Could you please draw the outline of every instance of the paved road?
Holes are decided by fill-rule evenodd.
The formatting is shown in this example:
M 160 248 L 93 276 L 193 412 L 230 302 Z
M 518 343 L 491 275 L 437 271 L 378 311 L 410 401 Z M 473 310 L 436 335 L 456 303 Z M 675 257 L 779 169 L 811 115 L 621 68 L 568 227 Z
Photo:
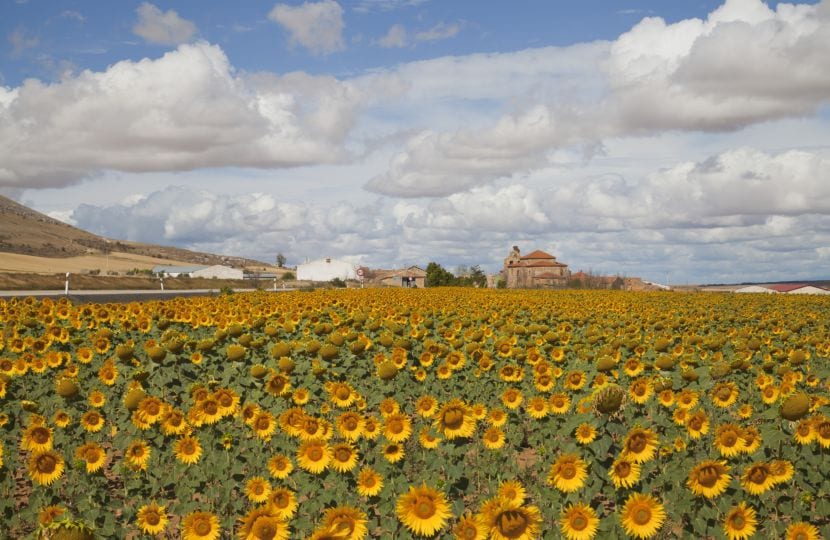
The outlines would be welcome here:
M 69 291 L 68 298 L 74 303 L 97 303 L 145 301 L 151 300 L 168 299 L 178 297 L 201 296 L 214 296 L 219 294 L 219 289 L 195 289 L 191 290 L 85 290 Z M 0 298 L 18 298 L 33 297 L 38 298 L 51 297 L 56 298 L 65 296 L 64 290 L 53 290 L 49 291 L 0 291 Z M 287 292 L 295 289 L 285 288 L 278 288 L 275 292 Z M 258 289 L 236 289 L 235 292 L 251 292 Z

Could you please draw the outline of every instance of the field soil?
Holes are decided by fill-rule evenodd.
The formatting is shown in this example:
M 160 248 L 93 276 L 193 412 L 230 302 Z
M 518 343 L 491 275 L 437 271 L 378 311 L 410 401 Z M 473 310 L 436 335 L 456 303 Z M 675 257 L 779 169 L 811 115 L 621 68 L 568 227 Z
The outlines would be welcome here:
M 70 290 L 160 290 L 160 284 L 158 278 L 146 276 L 99 276 L 79 274 L 71 274 L 70 279 Z M 274 285 L 273 280 L 230 280 L 203 278 L 164 278 L 164 290 L 220 289 L 224 287 L 235 289 L 271 289 Z M 17 290 L 64 290 L 65 278 L 65 273 L 53 274 L 13 273 L 0 273 L 0 290 L 12 291 Z M 295 282 L 287 282 L 286 286 L 295 287 L 303 284 Z M 283 282 L 278 282 L 277 286 L 282 287 Z

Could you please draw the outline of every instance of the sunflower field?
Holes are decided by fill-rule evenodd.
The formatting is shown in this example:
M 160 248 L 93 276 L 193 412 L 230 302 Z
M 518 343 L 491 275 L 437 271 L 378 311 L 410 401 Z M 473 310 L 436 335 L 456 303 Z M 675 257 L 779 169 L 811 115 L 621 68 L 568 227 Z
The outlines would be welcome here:
M 512 291 L 444 288 L 420 290 L 379 289 L 237 294 L 140 303 L 73 305 L 65 300 L 0 299 L 0 534 L 10 538 L 105 538 L 264 539 L 459 538 L 464 539 L 721 538 L 830 539 L 830 301 L 827 297 L 591 291 Z

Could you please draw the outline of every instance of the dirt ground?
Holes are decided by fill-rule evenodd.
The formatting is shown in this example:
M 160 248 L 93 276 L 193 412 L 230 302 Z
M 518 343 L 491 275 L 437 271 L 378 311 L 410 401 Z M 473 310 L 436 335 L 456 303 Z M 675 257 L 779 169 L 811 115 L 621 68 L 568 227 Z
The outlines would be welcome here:
M 75 274 L 70 274 L 70 290 L 156 290 L 161 288 L 158 278 L 146 276 L 115 276 Z M 205 278 L 164 278 L 164 290 L 217 289 L 228 287 L 234 289 L 273 289 L 275 280 L 229 280 Z M 63 290 L 65 285 L 65 274 L 4 273 L 0 272 L 0 290 Z M 286 287 L 301 287 L 304 283 L 292 282 L 286 282 Z M 277 288 L 282 287 L 283 281 L 277 281 Z

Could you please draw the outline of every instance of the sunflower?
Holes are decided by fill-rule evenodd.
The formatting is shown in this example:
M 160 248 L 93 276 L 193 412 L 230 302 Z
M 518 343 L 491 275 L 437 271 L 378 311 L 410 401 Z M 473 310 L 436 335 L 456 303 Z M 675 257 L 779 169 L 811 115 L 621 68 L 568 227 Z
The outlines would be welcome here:
M 501 399 L 504 406 L 511 410 L 516 409 L 520 406 L 523 400 L 523 396 L 521 390 L 512 387 L 505 390 L 502 394 Z
M 197 463 L 201 457 L 202 453 L 202 448 L 198 439 L 195 436 L 187 435 L 177 440 L 173 445 L 173 448 L 176 459 L 185 464 L 189 465 Z
M 141 422 L 152 425 L 160 420 L 165 411 L 164 404 L 159 398 L 152 396 L 148 396 L 141 399 L 136 410 L 136 415 Z
M 585 385 L 587 381 L 587 377 L 583 371 L 579 370 L 575 370 L 570 372 L 565 376 L 564 383 L 565 388 L 573 392 L 580 389 Z
M 239 520 L 241 522 L 238 533 L 238 537 L 243 540 L 288 540 L 290 533 L 288 526 L 269 506 L 262 506 L 250 510 L 244 517 Z
M 555 384 L 555 380 L 551 373 L 543 373 L 545 374 L 534 375 L 534 387 L 538 392 L 546 393 L 552 390 Z
M 164 531 L 168 523 L 168 517 L 165 506 L 161 506 L 153 502 L 140 507 L 136 515 L 136 521 L 138 526 L 144 534 L 157 535 Z
M 689 435 L 692 439 L 698 439 L 703 435 L 708 433 L 710 425 L 709 419 L 704 410 L 698 410 L 689 416 L 686 421 L 686 428 Z
M 742 453 L 749 455 L 753 454 L 761 445 L 761 438 L 760 434 L 755 426 L 748 426 L 743 428 L 743 432 L 744 446 L 742 450 Z
M 98 443 L 90 442 L 92 443 L 87 443 L 77 448 L 75 454 L 76 459 L 85 463 L 87 473 L 94 473 L 101 469 L 105 463 L 106 455 L 102 447 Z
M 654 392 L 653 384 L 649 378 L 638 378 L 631 383 L 628 393 L 633 402 L 639 404 L 645 404 L 650 399 Z
M 662 406 L 667 407 L 672 407 L 675 403 L 675 395 L 672 389 L 664 389 L 658 393 L 658 401 Z
M 239 395 L 233 390 L 229 388 L 220 388 L 215 391 L 214 396 L 213 396 L 219 407 L 219 414 L 222 416 L 229 416 L 233 415 L 238 411 L 240 400 Z
M 785 532 L 785 540 L 821 540 L 822 537 L 818 529 L 814 525 L 804 522 L 794 522 L 788 526 Z
M 768 463 L 764 462 L 757 462 L 745 468 L 740 480 L 742 485 L 746 491 L 753 495 L 759 495 L 771 489 L 775 484 L 775 478 Z
M 92 407 L 99 408 L 103 406 L 106 402 L 106 396 L 101 392 L 96 390 L 91 392 L 88 397 L 88 402 Z
M 491 426 L 496 427 L 500 427 L 504 425 L 507 421 L 507 413 L 503 410 L 499 408 L 492 408 L 487 414 L 487 421 Z
M 71 417 L 66 411 L 62 410 L 58 410 L 53 417 L 53 421 L 56 426 L 60 428 L 64 428 L 68 426 L 71 422 Z
M 696 496 L 703 496 L 710 499 L 720 496 L 726 490 L 730 483 L 732 477 L 728 474 L 729 468 L 724 461 L 719 461 L 707 460 L 698 464 L 691 470 L 687 480 L 687 485 Z
M 582 488 L 587 477 L 587 464 L 578 456 L 574 454 L 561 454 L 554 462 L 551 466 L 547 479 L 547 483 L 566 493 L 574 492 Z
M 58 505 L 50 505 L 41 509 L 38 513 L 38 522 L 42 527 L 47 527 L 61 516 L 66 513 L 66 508 Z
M 824 449 L 830 448 L 830 419 L 822 416 L 816 419 L 814 425 L 814 431 L 816 435 L 816 439 L 821 447 Z
M 293 464 L 288 456 L 280 454 L 269 459 L 268 464 L 268 468 L 269 472 L 273 478 L 281 480 L 286 479 L 293 469 Z
M 440 408 L 435 415 L 435 427 L 440 432 L 449 440 L 457 438 L 464 438 L 472 436 L 475 431 L 476 425 L 476 421 L 473 417 L 470 409 L 464 402 L 459 399 L 452 399 Z
M 597 436 L 597 432 L 596 428 L 592 425 L 588 423 L 582 423 L 576 428 L 575 433 L 575 437 L 578 443 L 583 445 L 587 445 L 594 441 Z
M 333 529 L 339 533 L 338 538 L 353 540 L 362 540 L 368 534 L 368 530 L 366 526 L 367 520 L 367 516 L 363 511 L 351 506 L 338 506 L 326 509 L 323 518 L 323 526 Z
M 612 463 L 608 473 L 616 489 L 625 488 L 630 488 L 640 480 L 641 469 L 640 464 L 632 461 L 624 457 L 620 457 Z
M 567 394 L 561 393 L 555 393 L 549 397 L 550 412 L 557 415 L 563 415 L 569 411 L 571 403 L 571 399 Z
M 383 455 L 385 459 L 391 463 L 395 463 L 399 461 L 404 458 L 405 452 L 404 447 L 401 445 L 396 443 L 392 443 L 387 445 L 383 448 Z
M 22 437 L 21 446 L 24 450 L 38 452 L 51 450 L 53 446 L 52 430 L 44 425 L 30 425 L 24 432 Z
M 623 367 L 624 372 L 630 377 L 635 377 L 639 375 L 644 370 L 645 366 L 639 359 L 635 358 L 630 358 L 624 362 Z
M 279 417 L 279 426 L 284 432 L 293 437 L 299 437 L 304 423 L 307 416 L 303 409 L 298 407 L 293 407 L 282 412 Z M 246 424 L 252 426 L 261 410 L 256 404 L 251 403 L 245 405 L 242 409 L 242 414 Z
M 364 419 L 363 433 L 363 437 L 369 440 L 373 440 L 377 438 L 380 434 L 380 425 L 377 420 L 374 416 L 369 416 Z
M 742 419 L 748 419 L 752 417 L 753 412 L 753 408 L 751 404 L 744 404 L 740 405 L 737 412 L 738 416 Z
M 97 410 L 90 410 L 83 414 L 80 421 L 82 426 L 87 432 L 91 432 L 93 433 L 101 431 L 105 423 L 104 418 Z
M 411 421 L 408 416 L 399 412 L 389 414 L 385 417 L 383 433 L 386 439 L 393 443 L 399 443 L 409 438 L 412 433 L 412 426 Z
M 498 488 L 498 496 L 500 499 L 508 501 L 516 505 L 520 505 L 524 504 L 526 496 L 526 491 L 520 482 L 513 480 L 508 480 L 500 484 Z
M 290 489 L 283 487 L 278 487 L 271 490 L 267 500 L 267 506 L 273 514 L 274 514 L 280 519 L 287 521 L 293 517 L 298 507 L 298 504 L 295 493 Z
M 487 511 L 483 515 L 485 525 L 489 527 L 491 540 L 531 540 L 538 537 L 542 520 L 541 514 L 537 506 L 522 506 L 503 500 L 498 500 L 498 504 L 488 505 Z
M 314 474 L 320 474 L 327 468 L 331 460 L 331 449 L 323 439 L 312 439 L 302 443 L 298 449 L 297 454 L 297 462 L 299 467 Z
M 651 495 L 634 493 L 629 496 L 622 509 L 620 516 L 623 527 L 628 535 L 641 539 L 653 537 L 661 528 L 666 516 L 663 504 Z
M 356 441 L 363 433 L 365 422 L 362 416 L 355 412 L 350 411 L 340 414 L 336 421 L 335 426 L 339 434 L 348 441 Z
M 730 381 L 718 383 L 711 391 L 711 400 L 718 408 L 727 408 L 736 402 L 740 393 L 736 383 Z
M 394 398 L 388 397 L 381 401 L 379 405 L 379 409 L 382 416 L 386 418 L 394 414 L 398 414 L 400 411 L 400 405 Z
M 420 432 L 418 439 L 421 446 L 426 449 L 433 449 L 438 447 L 442 439 L 434 434 L 429 427 L 423 427 Z
M 695 407 L 699 400 L 699 394 L 695 391 L 687 389 L 684 389 L 676 395 L 676 402 L 678 407 L 685 410 L 690 410 Z
M 724 519 L 723 527 L 726 537 L 730 540 L 744 540 L 749 538 L 755 533 L 757 522 L 754 509 L 750 506 L 747 506 L 745 502 L 741 502 L 736 506 L 732 507 Z
M 245 492 L 246 496 L 251 502 L 260 503 L 267 501 L 271 490 L 271 485 L 265 478 L 258 476 L 253 476 L 245 483 Z
M 135 440 L 128 446 L 124 453 L 125 458 L 129 467 L 134 470 L 146 470 L 151 453 L 151 448 L 144 440 Z
M 118 371 L 114 363 L 110 360 L 109 360 L 103 364 L 98 373 L 99 380 L 104 384 L 108 386 L 114 385 L 118 375 Z
M 449 505 L 443 493 L 423 484 L 419 487 L 410 486 L 409 491 L 398 498 L 396 506 L 396 512 L 399 520 L 413 533 L 420 536 L 432 536 L 445 527 L 451 514 Z
M 40 485 L 50 485 L 63 474 L 65 463 L 63 457 L 58 453 L 52 450 L 30 453 L 28 464 L 28 471 L 34 482 Z
M 454 540 L 486 540 L 488 536 L 488 529 L 482 522 L 481 517 L 468 513 L 460 518 L 452 530 Z
M 559 521 L 562 534 L 569 540 L 592 540 L 596 535 L 599 523 L 599 519 L 595 511 L 589 505 L 582 503 L 579 503 L 570 505 L 562 510 Z
M 195 511 L 185 516 L 182 522 L 182 534 L 183 540 L 215 540 L 220 537 L 221 529 L 218 518 L 215 514 L 208 512 Z
M 350 471 L 357 465 L 358 453 L 356 449 L 349 443 L 338 443 L 333 445 L 331 451 L 331 467 L 337 471 L 343 473 Z
M 164 434 L 169 436 L 180 435 L 186 432 L 189 427 L 184 414 L 180 409 L 170 408 L 164 414 L 161 423 L 161 429 Z
M 357 491 L 359 495 L 366 497 L 371 497 L 379 494 L 383 487 L 383 481 L 381 476 L 373 469 L 369 467 L 365 467 L 358 472 L 357 481 Z
M 269 441 L 276 430 L 276 426 L 277 424 L 273 415 L 268 410 L 260 410 L 254 417 L 251 423 L 251 427 L 258 438 L 264 441 Z
M 538 420 L 547 416 L 549 411 L 547 400 L 545 397 L 539 396 L 534 396 L 527 402 L 525 409 L 527 413 L 530 417 Z
M 743 438 L 743 431 L 741 427 L 734 424 L 724 424 L 719 426 L 715 431 L 715 445 L 722 456 L 728 458 L 739 454 L 743 449 L 745 442 Z
M 651 460 L 654 456 L 659 441 L 656 433 L 651 430 L 639 427 L 635 427 L 627 435 L 623 443 L 623 455 L 632 461 L 638 463 L 642 463 Z
M 437 410 L 438 404 L 436 398 L 430 395 L 426 395 L 419 397 L 415 404 L 417 414 L 426 418 L 431 418 Z
M 447 380 L 452 376 L 453 372 L 451 368 L 445 363 L 441 363 L 438 367 L 436 371 L 436 377 L 440 380 Z
M 773 477 L 774 484 L 785 483 L 792 479 L 794 472 L 793 464 L 787 460 L 775 460 L 769 463 L 770 471 Z
M 817 438 L 817 434 L 813 429 L 813 422 L 812 418 L 803 418 L 797 424 L 794 431 L 794 438 L 797 443 L 801 445 L 809 445 Z
M 505 435 L 501 428 L 494 426 L 492 426 L 483 433 L 482 440 L 485 447 L 490 450 L 497 450 L 503 447 L 505 442 Z
M 276 397 L 287 396 L 291 393 L 292 389 L 290 380 L 284 374 L 276 373 L 269 378 L 265 385 L 265 390 L 270 394 Z
M 765 404 L 770 405 L 774 404 L 778 399 L 780 394 L 779 389 L 772 384 L 770 384 L 761 389 L 761 396 L 762 400 Z

